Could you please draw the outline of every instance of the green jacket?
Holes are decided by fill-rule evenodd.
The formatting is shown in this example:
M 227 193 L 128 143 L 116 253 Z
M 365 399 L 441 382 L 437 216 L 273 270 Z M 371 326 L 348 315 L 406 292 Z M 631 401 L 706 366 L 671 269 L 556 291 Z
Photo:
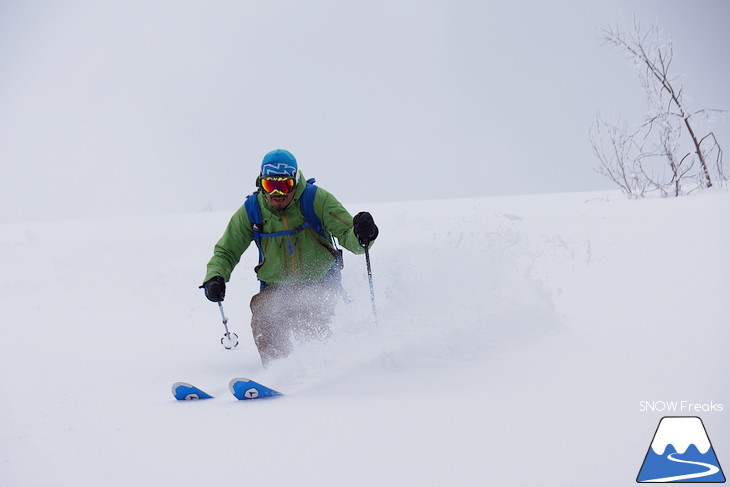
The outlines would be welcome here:
M 263 260 L 255 269 L 258 278 L 268 284 L 292 284 L 306 282 L 321 281 L 335 261 L 331 244 L 308 227 L 295 235 L 261 238 Z M 242 254 L 254 240 L 252 228 L 246 209 L 243 205 L 232 217 L 223 235 L 215 246 L 213 256 L 208 263 L 204 283 L 217 275 L 228 281 L 234 268 L 239 262 Z M 354 233 L 351 215 L 334 196 L 319 186 L 314 199 L 314 210 L 319 217 L 325 232 L 337 238 L 341 246 L 357 254 L 365 253 Z M 294 198 L 284 211 L 275 210 L 269 205 L 261 191 L 256 195 L 260 207 L 264 233 L 277 233 L 294 229 L 304 223 L 304 217 L 300 208 L 299 199 L 306 185 L 306 180 L 299 170 L 299 181 Z

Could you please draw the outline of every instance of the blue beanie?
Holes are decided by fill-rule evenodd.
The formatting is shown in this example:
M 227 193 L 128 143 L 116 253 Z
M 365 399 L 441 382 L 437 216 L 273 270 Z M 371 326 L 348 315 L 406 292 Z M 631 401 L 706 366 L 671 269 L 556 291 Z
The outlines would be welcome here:
M 266 154 L 263 159 L 261 167 L 261 176 L 273 176 L 288 177 L 296 179 L 298 167 L 295 157 L 288 150 L 277 149 Z

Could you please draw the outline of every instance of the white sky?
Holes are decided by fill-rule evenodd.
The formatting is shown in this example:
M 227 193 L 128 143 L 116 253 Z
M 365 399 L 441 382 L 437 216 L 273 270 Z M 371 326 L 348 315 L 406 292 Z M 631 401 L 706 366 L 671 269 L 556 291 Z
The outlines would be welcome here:
M 294 152 L 302 170 L 345 202 L 570 191 L 612 188 L 611 183 L 594 173 L 595 161 L 587 134 L 598 110 L 639 122 L 646 106 L 638 79 L 623 53 L 600 44 L 601 29 L 612 23 L 630 27 L 634 13 L 644 25 L 657 21 L 675 41 L 675 74 L 686 74 L 685 90 L 694 107 L 730 109 L 728 83 L 730 2 L 723 0 L 584 1 L 572 0 L 511 2 L 447 0 L 345 2 L 340 0 L 236 1 L 232 0 L 76 1 L 0 0 L 0 222 L 236 209 L 251 190 L 262 156 L 274 147 Z M 730 151 L 730 121 L 713 125 L 721 144 Z

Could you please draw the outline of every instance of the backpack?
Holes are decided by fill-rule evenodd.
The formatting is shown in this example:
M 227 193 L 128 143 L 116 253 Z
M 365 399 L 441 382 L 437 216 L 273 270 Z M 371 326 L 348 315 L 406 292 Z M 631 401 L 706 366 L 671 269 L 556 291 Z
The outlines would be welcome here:
M 264 238 L 283 236 L 293 236 L 309 227 L 330 243 L 332 256 L 336 259 L 323 281 L 341 285 L 341 271 L 344 266 L 342 250 L 338 248 L 332 236 L 326 234 L 319 218 L 314 209 L 314 201 L 317 189 L 315 178 L 311 178 L 306 181 L 306 186 L 299 199 L 299 205 L 305 220 L 303 224 L 292 230 L 274 233 L 263 233 L 261 210 L 257 200 L 257 191 L 246 198 L 244 206 L 252 226 L 254 240 L 259 252 L 259 264 L 263 263 L 263 255 L 261 241 Z M 291 241 L 288 241 L 288 253 L 292 255 L 294 251 L 291 245 Z M 260 279 L 260 291 L 268 285 Z

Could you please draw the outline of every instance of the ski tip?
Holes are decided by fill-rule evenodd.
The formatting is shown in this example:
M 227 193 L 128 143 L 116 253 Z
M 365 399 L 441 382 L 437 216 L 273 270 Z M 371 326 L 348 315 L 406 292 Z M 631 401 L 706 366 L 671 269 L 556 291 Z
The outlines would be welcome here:
M 231 380 L 229 384 L 229 390 L 238 400 L 246 400 L 270 398 L 284 395 L 277 391 L 245 377 L 239 377 Z
M 213 398 L 213 397 L 191 384 L 184 382 L 175 382 L 172 386 L 172 395 L 178 400 L 183 400 L 187 401 Z
M 190 388 L 194 387 L 190 384 L 185 382 L 176 382 L 174 383 L 173 383 L 171 388 L 173 396 L 176 396 L 179 387 L 180 388 Z

